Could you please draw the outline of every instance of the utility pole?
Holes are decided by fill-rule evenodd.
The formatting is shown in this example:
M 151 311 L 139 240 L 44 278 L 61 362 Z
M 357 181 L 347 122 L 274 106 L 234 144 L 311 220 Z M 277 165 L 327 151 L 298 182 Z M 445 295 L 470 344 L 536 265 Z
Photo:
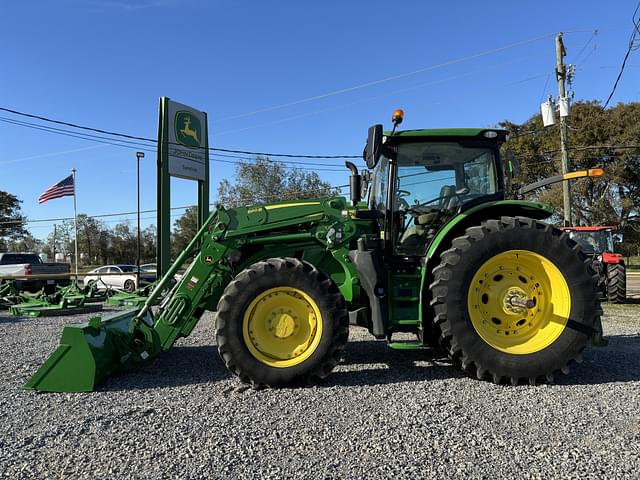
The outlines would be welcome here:
M 557 59 L 556 72 L 556 78 L 558 83 L 559 97 L 559 104 L 561 105 L 560 120 L 561 161 L 562 175 L 568 173 L 569 169 L 568 147 L 566 115 L 563 115 L 562 107 L 563 103 L 568 107 L 568 100 L 566 95 L 565 84 L 567 73 L 564 63 L 564 59 L 566 52 L 562 39 L 563 35 L 561 31 L 556 37 L 556 55 Z M 563 199 L 564 221 L 565 226 L 572 226 L 571 198 L 570 185 L 568 181 L 563 181 Z
M 144 152 L 140 151 L 136 152 L 137 164 L 137 258 L 136 262 L 137 268 L 137 283 L 136 287 L 139 288 L 140 274 L 141 241 L 140 220 L 140 159 L 145 157 Z

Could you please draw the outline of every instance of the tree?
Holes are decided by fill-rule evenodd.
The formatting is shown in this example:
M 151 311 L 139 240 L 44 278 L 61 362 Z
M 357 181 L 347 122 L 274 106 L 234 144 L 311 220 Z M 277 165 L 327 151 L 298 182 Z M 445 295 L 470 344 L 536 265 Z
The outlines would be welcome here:
M 128 221 L 116 225 L 110 233 L 110 247 L 109 251 L 111 260 L 116 263 L 126 263 L 135 264 L 137 257 L 137 234 L 136 230 L 132 229 Z
M 151 225 L 142 231 L 141 236 L 141 263 L 150 263 L 155 262 L 156 254 L 157 240 L 156 229 L 155 225 Z
M 34 237 L 28 231 L 18 238 L 12 239 L 6 242 L 6 250 L 16 252 L 30 252 L 39 253 L 44 251 L 43 249 L 45 245 L 43 241 Z
M 638 237 L 631 230 L 640 229 L 640 121 L 640 103 L 621 104 L 603 111 L 598 101 L 582 101 L 574 103 L 569 120 L 569 161 L 571 171 L 599 166 L 605 167 L 605 176 L 601 178 L 587 178 L 572 182 L 572 209 L 575 225 L 617 225 L 629 240 Z M 506 121 L 499 124 L 510 131 L 510 139 L 502 148 L 512 150 L 522 166 L 521 183 L 530 183 L 560 172 L 560 159 L 558 126 L 543 128 L 541 115 L 536 114 L 521 125 Z M 562 185 L 558 184 L 532 193 L 537 198 L 552 205 L 559 212 L 563 212 Z M 635 148 L 627 147 L 636 144 Z
M 174 230 L 171 241 L 171 249 L 173 258 L 177 257 L 193 238 L 197 232 L 198 228 L 197 221 L 197 207 L 188 207 L 183 215 L 176 220 Z
M 18 239 L 28 233 L 24 227 L 23 218 L 20 205 L 21 201 L 16 196 L 4 191 L 0 191 L 0 250 L 6 250 L 10 241 Z
M 96 219 L 85 214 L 77 214 L 78 252 L 86 264 L 106 263 L 108 259 L 109 237 L 109 233 L 108 229 L 104 223 Z M 62 225 L 57 229 L 64 240 L 63 248 L 67 253 L 71 253 L 75 252 L 74 237 L 75 228 L 73 220 L 65 220 Z
M 73 222 L 66 221 L 61 224 L 56 224 L 54 231 L 49 234 L 46 240 L 42 251 L 47 254 L 52 259 L 54 259 L 54 253 L 62 253 L 66 257 L 68 253 L 73 253 L 74 249 L 73 245 L 74 239 L 74 231 Z
M 53 261 L 54 257 L 54 253 L 62 253 L 66 259 L 67 254 L 73 252 L 73 223 L 64 222 L 60 224 L 56 224 L 53 232 L 48 235 L 44 245 L 41 250 L 48 255 Z
M 316 172 L 305 172 L 296 168 L 288 169 L 281 163 L 272 162 L 268 157 L 257 156 L 255 162 L 242 162 L 237 165 L 235 174 L 237 183 L 232 184 L 226 179 L 221 181 L 218 188 L 218 198 L 220 203 L 226 207 L 233 207 L 269 203 L 286 200 L 316 198 L 329 196 L 332 192 L 331 186 L 326 182 L 322 181 Z
M 577 224 L 614 224 L 626 229 L 630 222 L 640 221 L 640 148 L 621 148 L 628 145 L 638 145 L 640 136 L 640 103 L 620 104 L 603 112 L 598 101 L 586 102 L 577 102 L 572 108 L 570 119 L 570 169 L 584 169 L 602 165 L 605 169 L 605 176 L 600 179 L 582 179 L 572 183 L 572 207 Z M 520 125 L 505 121 L 500 124 L 510 130 L 511 138 L 504 146 L 513 151 L 520 161 L 523 173 L 521 181 L 528 183 L 559 173 L 560 169 L 559 135 L 557 126 L 544 128 L 539 113 Z M 557 185 L 534 193 L 537 197 L 553 205 L 558 211 L 562 211 L 562 185 Z

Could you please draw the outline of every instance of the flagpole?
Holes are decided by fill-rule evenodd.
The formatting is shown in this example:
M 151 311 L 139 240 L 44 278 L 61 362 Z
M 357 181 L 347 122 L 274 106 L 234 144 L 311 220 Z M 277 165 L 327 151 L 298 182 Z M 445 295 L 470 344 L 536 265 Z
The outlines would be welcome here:
M 73 193 L 74 205 L 74 216 L 75 238 L 75 265 L 76 283 L 78 280 L 78 265 L 79 261 L 78 252 L 78 239 L 77 216 L 76 193 L 76 168 L 72 169 L 74 191 L 73 189 L 74 195 Z

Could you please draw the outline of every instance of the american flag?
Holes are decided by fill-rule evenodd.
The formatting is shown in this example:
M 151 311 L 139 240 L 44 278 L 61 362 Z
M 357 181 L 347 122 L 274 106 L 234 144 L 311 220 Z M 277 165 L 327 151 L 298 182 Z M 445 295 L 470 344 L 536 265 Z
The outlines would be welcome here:
M 72 174 L 49 188 L 38 197 L 38 202 L 43 203 L 49 200 L 59 198 L 66 196 L 73 196 L 75 192 L 74 191 L 74 179 Z

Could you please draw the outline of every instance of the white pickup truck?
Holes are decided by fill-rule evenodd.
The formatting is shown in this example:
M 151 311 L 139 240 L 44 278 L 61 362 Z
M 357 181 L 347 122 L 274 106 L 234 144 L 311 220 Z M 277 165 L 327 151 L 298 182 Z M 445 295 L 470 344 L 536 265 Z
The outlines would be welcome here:
M 68 274 L 70 271 L 70 265 L 65 263 L 44 263 L 38 254 L 30 253 L 20 253 L 6 252 L 0 254 L 0 278 L 9 277 L 21 277 L 13 281 L 17 289 L 34 292 L 44 288 L 48 292 L 54 291 L 56 285 L 66 286 L 70 281 L 68 276 L 45 278 L 27 278 L 31 276 L 58 274 Z

